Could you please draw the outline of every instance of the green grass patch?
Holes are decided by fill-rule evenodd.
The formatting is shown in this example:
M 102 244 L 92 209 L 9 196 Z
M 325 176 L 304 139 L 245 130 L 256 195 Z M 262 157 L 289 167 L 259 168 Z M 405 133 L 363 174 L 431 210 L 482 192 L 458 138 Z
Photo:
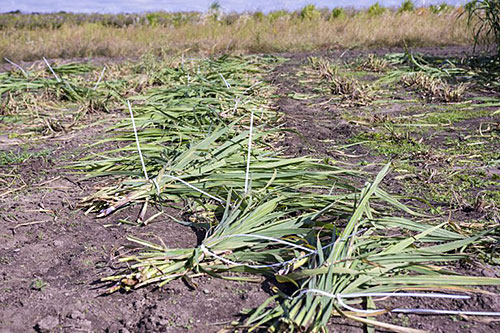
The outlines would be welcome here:
M 483 117 L 487 117 L 491 115 L 491 110 L 480 108 L 482 107 L 475 107 L 465 104 L 458 104 L 454 105 L 449 105 L 443 106 L 443 105 L 431 107 L 438 110 L 431 112 L 426 112 L 426 113 L 422 120 L 430 124 L 442 124 L 440 125 L 452 124 L 461 121 Z
M 366 141 L 368 142 L 363 144 L 371 150 L 375 151 L 379 154 L 387 157 L 396 158 L 408 158 L 413 154 L 427 151 L 429 148 L 428 146 L 415 140 L 408 136 L 402 135 L 399 137 L 394 134 L 378 132 L 365 132 L 357 135 L 349 140 L 353 143 L 361 141 Z
M 51 150 L 47 149 L 35 152 L 30 151 L 22 150 L 18 152 L 6 151 L 0 151 L 0 166 L 5 166 L 16 165 L 24 163 L 31 159 L 36 158 L 48 156 L 51 152 Z

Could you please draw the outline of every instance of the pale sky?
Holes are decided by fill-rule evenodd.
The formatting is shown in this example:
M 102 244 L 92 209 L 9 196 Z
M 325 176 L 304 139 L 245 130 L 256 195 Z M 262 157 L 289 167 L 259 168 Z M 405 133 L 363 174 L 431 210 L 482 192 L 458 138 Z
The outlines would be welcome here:
M 5 12 L 17 10 L 24 12 L 54 12 L 61 11 L 85 13 L 124 13 L 122 12 L 136 13 L 161 10 L 166 11 L 198 11 L 203 12 L 208 9 L 213 0 L 133 0 L 129 1 L 117 0 L 75 0 L 71 1 L 63 0 L 0 0 L 0 12 Z M 359 0 L 355 1 L 349 0 L 220 0 L 219 2 L 223 10 L 227 12 L 235 11 L 237 12 L 261 10 L 265 12 L 273 10 L 284 9 L 295 10 L 303 7 L 308 4 L 314 4 L 319 7 L 327 7 L 332 8 L 337 6 L 348 7 L 366 7 L 376 2 L 376 0 Z M 464 0 L 413 0 L 416 5 L 446 2 L 453 5 L 464 3 Z M 380 0 L 379 2 L 386 6 L 399 6 L 403 0 Z

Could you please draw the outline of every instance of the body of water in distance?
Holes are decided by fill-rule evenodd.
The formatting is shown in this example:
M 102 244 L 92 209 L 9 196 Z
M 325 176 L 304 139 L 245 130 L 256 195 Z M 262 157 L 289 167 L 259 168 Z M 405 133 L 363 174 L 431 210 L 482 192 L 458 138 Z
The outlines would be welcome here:
M 41 13 L 64 11 L 78 13 L 139 13 L 155 11 L 166 11 L 170 12 L 191 11 L 206 12 L 210 6 L 215 1 L 211 0 L 131 0 L 127 1 L 121 0 L 89 0 L 85 1 L 47 0 L 0 0 L 0 12 L 6 12 L 19 10 L 24 13 L 40 12 Z M 290 10 L 296 10 L 302 8 L 308 4 L 313 4 L 320 8 L 348 7 L 357 8 L 365 8 L 377 2 L 376 0 L 360 0 L 356 1 L 342 0 L 252 0 L 248 1 L 242 0 L 220 0 L 219 3 L 223 12 L 243 12 L 247 11 L 251 12 L 260 11 L 266 12 L 283 9 Z M 467 1 L 459 0 L 418 0 L 413 1 L 416 6 L 446 3 L 452 5 L 458 5 L 463 4 Z M 399 7 L 403 0 L 379 0 L 380 4 L 387 7 Z

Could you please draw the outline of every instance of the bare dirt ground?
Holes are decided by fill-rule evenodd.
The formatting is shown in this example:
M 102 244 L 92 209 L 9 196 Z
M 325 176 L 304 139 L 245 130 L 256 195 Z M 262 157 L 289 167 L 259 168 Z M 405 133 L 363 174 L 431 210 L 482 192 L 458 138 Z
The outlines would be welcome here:
M 87 120 L 88 127 L 53 138 L 25 140 L 16 138 L 9 138 L 8 134 L 16 132 L 16 128 L 1 122 L 0 151 L 17 153 L 29 152 L 26 159 L 0 165 L 0 332 L 217 332 L 238 318 L 240 309 L 256 307 L 270 295 L 269 282 L 255 284 L 232 282 L 206 277 L 196 280 L 196 285 L 177 280 L 160 289 L 149 287 L 126 293 L 103 294 L 105 286 L 98 280 L 116 272 L 119 267 L 115 259 L 128 249 L 122 247 L 128 234 L 140 235 L 155 232 L 169 247 L 191 246 L 197 242 L 196 234 L 190 229 L 166 220 L 140 227 L 116 223 L 121 218 L 138 215 L 140 207 L 129 208 L 104 219 L 97 219 L 90 214 L 86 215 L 77 206 L 80 199 L 94 192 L 105 180 L 85 180 L 64 166 L 92 152 L 88 145 L 105 135 L 103 129 L 121 115 L 109 114 L 104 116 L 106 123 L 92 126 L 95 119 Z M 323 157 L 340 158 L 349 163 L 370 162 L 382 162 L 385 158 L 359 146 L 340 152 L 335 147 L 345 144 L 364 129 L 344 119 L 341 115 L 342 109 L 331 106 L 318 108 L 287 96 L 293 92 L 310 93 L 313 88 L 298 84 L 296 74 L 311 54 L 284 55 L 292 59 L 278 68 L 268 78 L 278 87 L 277 110 L 284 113 L 286 126 L 298 133 L 288 135 L 283 144 L 290 155 L 310 154 Z M 439 332 L 500 332 L 500 322 L 493 320 L 446 316 L 387 315 L 385 319 L 395 324 Z M 498 296 L 481 296 L 464 303 L 453 302 L 453 307 L 490 311 L 498 311 L 500 304 Z M 468 274 L 500 277 L 499 267 L 475 261 L 460 264 Z M 363 332 L 363 327 L 337 318 L 332 324 L 332 329 L 344 332 Z M 371 53 L 383 54 L 394 50 L 373 50 L 364 52 L 354 51 L 321 54 L 332 59 Z M 470 49 L 449 48 L 420 50 L 438 55 L 459 56 Z M 435 307 L 451 305 L 427 301 L 403 304 L 414 307 Z M 459 218 L 469 220 L 482 217 L 481 211 L 457 212 Z M 386 185 L 393 191 L 401 191 L 401 185 L 392 178 Z M 172 210 L 171 215 L 178 216 L 178 212 Z

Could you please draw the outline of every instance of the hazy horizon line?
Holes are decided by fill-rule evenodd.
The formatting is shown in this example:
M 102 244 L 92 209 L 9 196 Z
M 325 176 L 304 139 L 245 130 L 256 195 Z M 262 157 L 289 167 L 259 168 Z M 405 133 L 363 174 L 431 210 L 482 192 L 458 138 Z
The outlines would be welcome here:
M 215 1 L 199 0 L 189 1 L 177 0 L 169 1 L 137 0 L 124 2 L 120 0 L 92 0 L 84 2 L 70 3 L 60 0 L 49 1 L 42 3 L 36 0 L 10 0 L 0 13 L 5 14 L 18 12 L 22 14 L 52 14 L 61 13 L 84 14 L 143 14 L 151 12 L 190 13 L 205 13 L 209 11 L 210 5 Z M 378 2 L 382 6 L 388 8 L 398 8 L 404 0 L 360 0 L 354 4 L 349 0 L 338 0 L 334 1 L 322 0 L 281 0 L 269 2 L 269 0 L 257 0 L 250 2 L 239 0 L 224 0 L 219 2 L 221 11 L 227 13 L 247 13 L 262 12 L 266 13 L 279 10 L 296 11 L 309 4 L 313 4 L 320 9 L 332 9 L 338 7 L 357 10 L 364 9 Z M 466 0 L 420 0 L 412 2 L 417 6 L 427 6 L 445 3 L 452 6 L 463 5 Z

